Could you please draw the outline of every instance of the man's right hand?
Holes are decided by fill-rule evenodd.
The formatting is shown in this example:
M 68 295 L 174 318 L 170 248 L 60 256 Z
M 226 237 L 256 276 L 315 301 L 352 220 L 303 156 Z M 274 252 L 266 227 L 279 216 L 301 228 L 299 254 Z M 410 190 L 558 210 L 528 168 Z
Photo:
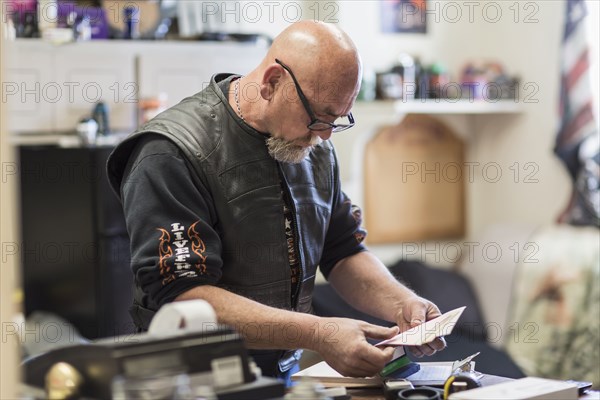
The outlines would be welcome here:
M 261 304 L 218 287 L 204 285 L 195 287 L 178 296 L 177 300 L 203 299 L 209 302 L 214 308 L 220 323 L 237 327 L 245 339 L 246 346 L 251 349 L 293 349 L 302 348 L 317 351 L 329 365 L 345 376 L 361 377 L 372 376 L 380 372 L 393 356 L 393 348 L 379 348 L 367 343 L 367 337 L 380 341 L 391 338 L 400 332 L 398 327 L 387 328 L 352 319 L 319 317 L 314 315 L 273 308 Z M 266 329 L 256 330 L 257 325 Z M 283 326 L 290 329 L 279 329 Z
M 363 321 L 343 318 L 322 318 L 319 324 L 318 335 L 315 335 L 315 349 L 329 365 L 344 376 L 361 377 L 368 377 L 373 376 L 380 372 L 393 356 L 394 348 L 390 347 L 379 348 L 367 343 L 367 338 L 382 340 L 388 339 L 399 333 L 398 327 L 388 328 L 367 323 Z

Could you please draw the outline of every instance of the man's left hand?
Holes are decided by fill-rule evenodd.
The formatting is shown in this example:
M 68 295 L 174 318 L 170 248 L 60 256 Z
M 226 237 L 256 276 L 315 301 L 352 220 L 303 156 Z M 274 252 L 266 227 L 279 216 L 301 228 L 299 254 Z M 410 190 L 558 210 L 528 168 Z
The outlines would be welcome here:
M 411 296 L 408 300 L 404 302 L 396 318 L 396 321 L 402 332 L 419 325 L 425 322 L 438 317 L 442 314 L 436 305 L 429 301 L 421 297 L 415 296 Z M 429 356 L 438 351 L 442 350 L 446 347 L 446 343 L 443 337 L 437 337 L 434 341 L 418 346 L 406 346 L 412 354 L 419 358 L 425 355 Z

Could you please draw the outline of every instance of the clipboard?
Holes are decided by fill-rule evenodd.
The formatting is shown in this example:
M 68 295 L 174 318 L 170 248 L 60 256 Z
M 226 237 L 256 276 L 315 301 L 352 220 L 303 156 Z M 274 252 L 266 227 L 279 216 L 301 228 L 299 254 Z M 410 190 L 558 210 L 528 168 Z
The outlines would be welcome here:
M 472 372 L 478 375 L 480 374 L 475 371 L 475 362 L 472 360 L 481 353 L 478 352 L 461 360 L 445 362 L 428 362 L 418 363 L 421 365 L 421 369 L 414 374 L 407 377 L 406 379 L 410 381 L 415 386 L 443 386 L 446 380 L 452 375 L 459 372 Z

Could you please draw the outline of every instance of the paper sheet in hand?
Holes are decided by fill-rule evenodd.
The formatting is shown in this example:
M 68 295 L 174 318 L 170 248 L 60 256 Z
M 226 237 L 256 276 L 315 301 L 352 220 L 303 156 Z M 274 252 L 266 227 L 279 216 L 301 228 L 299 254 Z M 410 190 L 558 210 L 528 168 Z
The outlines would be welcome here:
M 466 307 L 465 306 L 449 311 L 438 317 L 401 333 L 394 337 L 376 344 L 376 346 L 418 346 L 427 343 L 432 342 L 435 338 L 447 335 L 451 333 L 462 313 Z

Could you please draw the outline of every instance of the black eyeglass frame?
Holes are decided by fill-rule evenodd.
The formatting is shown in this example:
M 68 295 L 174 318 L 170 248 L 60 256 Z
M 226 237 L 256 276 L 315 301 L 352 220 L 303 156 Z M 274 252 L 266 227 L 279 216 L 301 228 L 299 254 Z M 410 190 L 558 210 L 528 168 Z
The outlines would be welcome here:
M 308 129 L 315 131 L 323 131 L 331 129 L 334 132 L 340 132 L 352 128 L 355 124 L 354 118 L 351 112 L 347 115 L 350 124 L 337 124 L 331 123 L 318 119 L 312 110 L 305 95 L 304 94 L 295 76 L 290 68 L 285 64 L 276 58 L 275 61 L 285 69 L 290 75 L 294 83 L 298 95 L 306 111 L 311 119 L 310 123 L 307 126 Z

